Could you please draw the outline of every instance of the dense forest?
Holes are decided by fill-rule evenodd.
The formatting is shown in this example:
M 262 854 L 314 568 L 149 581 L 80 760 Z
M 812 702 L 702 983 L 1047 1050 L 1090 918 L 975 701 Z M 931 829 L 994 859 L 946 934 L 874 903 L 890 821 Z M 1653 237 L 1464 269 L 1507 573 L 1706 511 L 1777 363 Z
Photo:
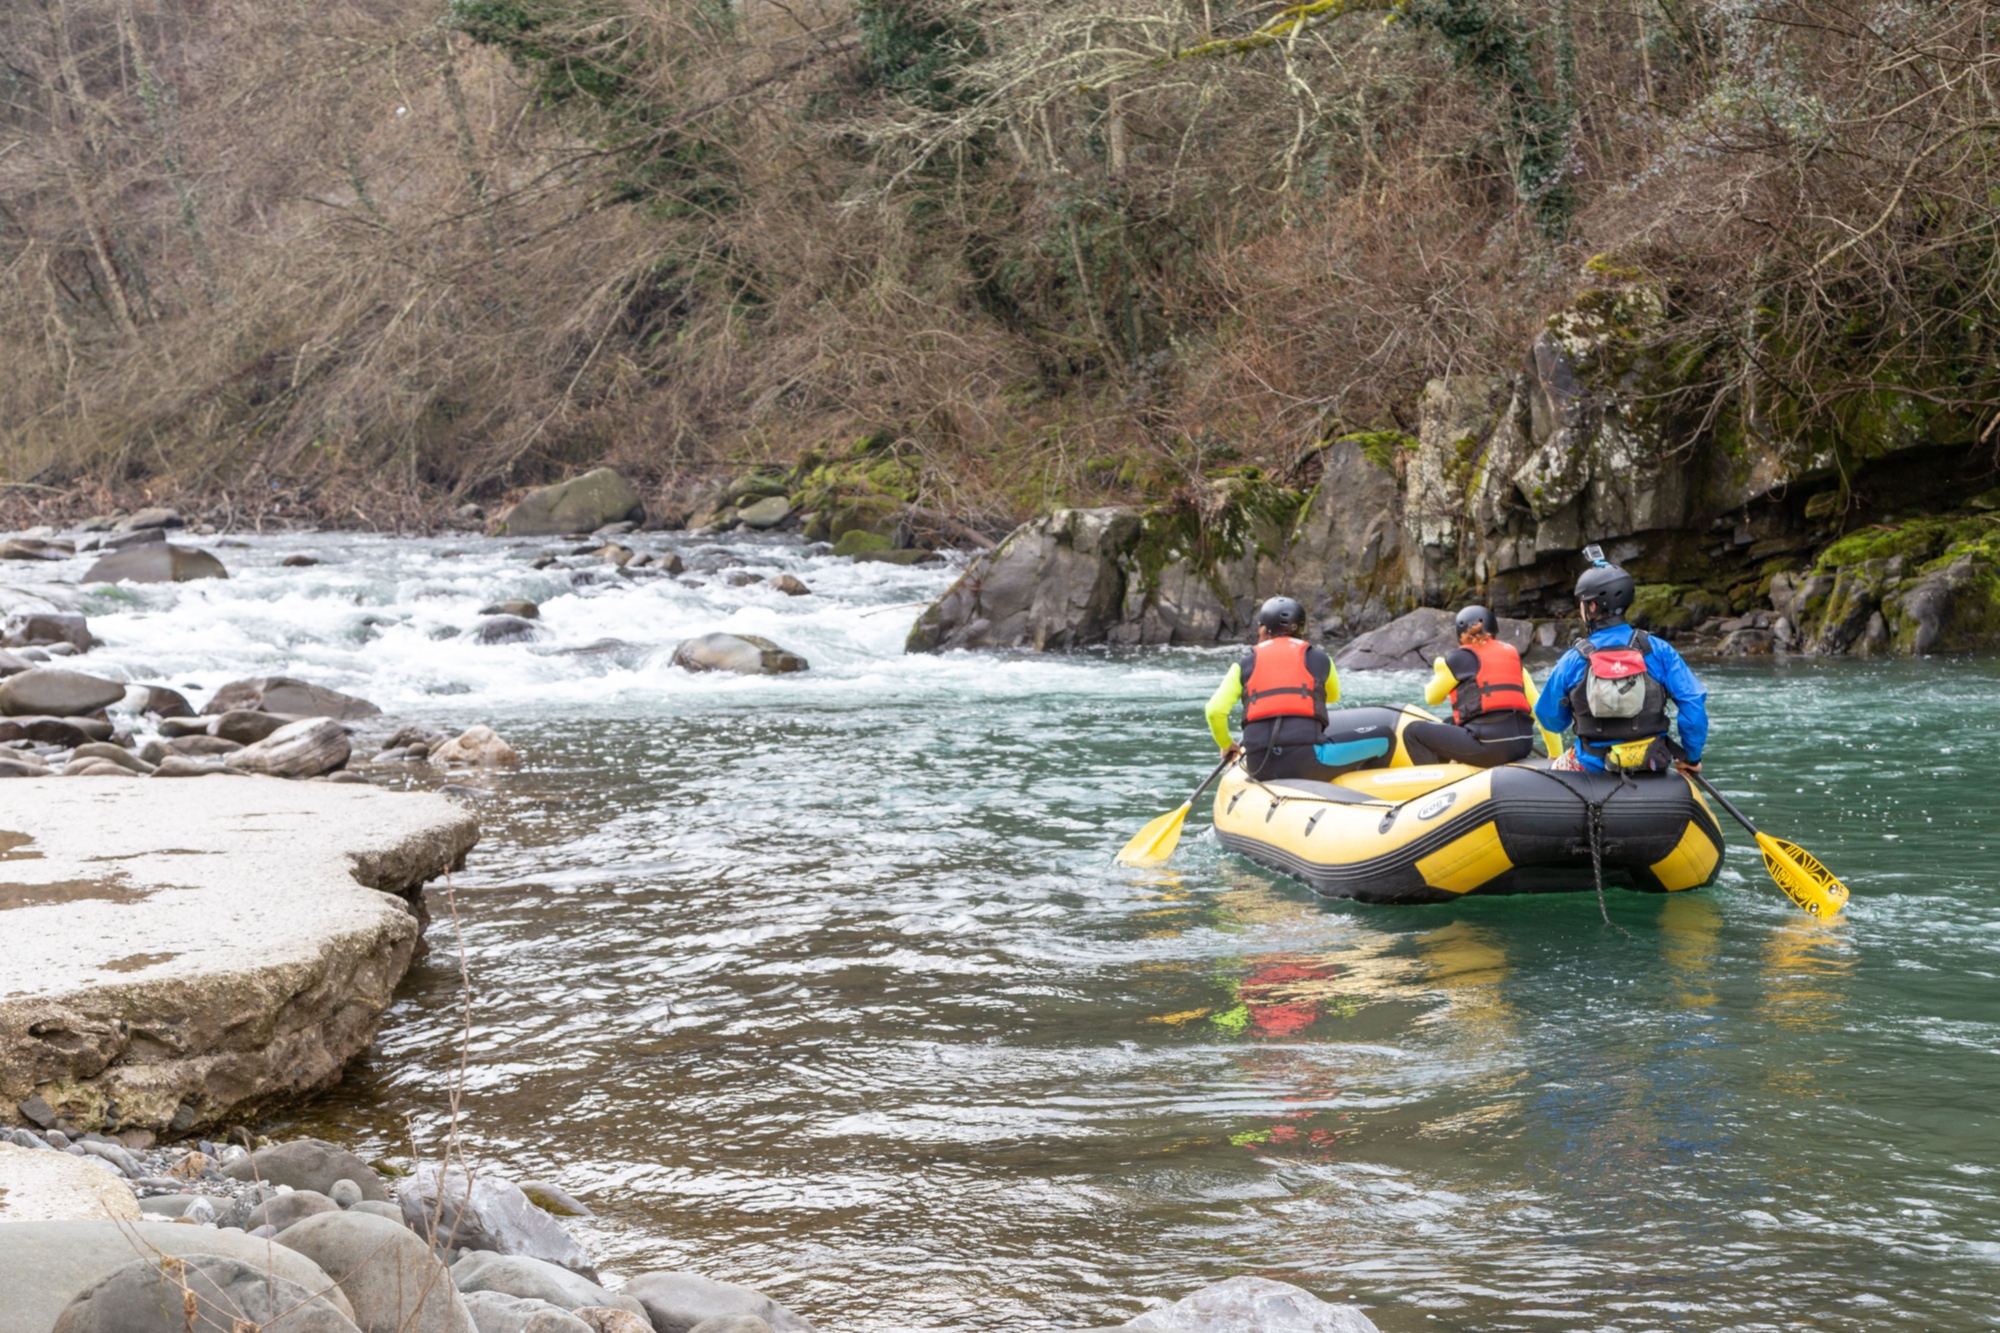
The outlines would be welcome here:
M 1657 294 L 1663 316 L 1645 332 L 1672 373 L 1647 387 L 1695 430 L 1748 433 L 1818 467 L 1842 467 L 1898 441 L 2000 446 L 1994 286 L 2000 267 L 2000 12 L 1986 3 L 1736 0 L 719 0 L 24 0 L 0 10 L 0 479 L 9 508 L 75 511 L 146 498 L 399 524 L 610 461 L 668 508 L 700 478 L 861 436 L 894 440 L 934 509 L 1002 522 L 1057 502 L 1167 498 L 1230 466 L 1284 471 L 1336 434 L 1413 431 L 1422 386 L 1439 375 L 1512 373 L 1543 320 L 1607 266 Z

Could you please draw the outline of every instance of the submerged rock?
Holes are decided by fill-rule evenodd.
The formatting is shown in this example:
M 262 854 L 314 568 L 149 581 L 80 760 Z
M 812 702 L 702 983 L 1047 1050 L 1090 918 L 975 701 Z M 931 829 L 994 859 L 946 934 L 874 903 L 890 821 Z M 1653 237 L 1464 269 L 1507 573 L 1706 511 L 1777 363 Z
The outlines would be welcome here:
M 492 645 L 535 640 L 538 633 L 534 624 L 528 619 L 513 615 L 497 615 L 482 621 L 475 631 L 475 638 L 479 643 Z
M 802 596 L 811 594 L 810 587 L 791 574 L 781 574 L 769 579 L 769 584 L 774 590 L 789 596 Z
M 56 612 L 29 612 L 9 616 L 0 632 L 0 647 L 25 647 L 69 644 L 79 652 L 87 651 L 97 643 L 88 628 L 86 617 L 80 614 Z
M 228 577 L 226 569 L 216 557 L 203 550 L 158 541 L 116 551 L 97 560 L 83 576 L 84 583 L 164 583 Z
M 510 616 L 528 620 L 539 619 L 539 607 L 537 603 L 524 599 L 503 599 L 481 608 L 479 614 L 483 616 Z
M 238 709 L 299 717 L 324 717 L 346 720 L 379 715 L 380 709 L 369 701 L 293 678 L 283 677 L 262 677 L 234 681 L 220 688 L 201 711 L 206 717 Z
M 809 665 L 805 659 L 760 636 L 713 633 L 682 642 L 675 650 L 671 660 L 672 664 L 694 672 L 723 671 L 741 674 L 781 674 L 807 670 Z
M 127 689 L 125 684 L 75 671 L 58 668 L 36 668 L 9 676 L 0 683 L 0 714 L 17 717 L 33 716 L 78 717 L 98 712 L 124 699 Z
M 307 717 L 280 727 L 261 740 L 225 757 L 225 765 L 232 770 L 271 776 L 299 778 L 319 776 L 343 767 L 351 757 L 351 745 L 344 728 L 330 717 Z
M 539 536 L 594 532 L 607 525 L 627 520 L 644 520 L 643 499 L 617 472 L 602 467 L 568 481 L 531 491 L 499 520 L 498 530 L 508 536 Z
M 455 764 L 488 767 L 510 766 L 520 762 L 520 754 L 489 726 L 475 725 L 457 737 L 442 742 L 431 749 L 428 757 L 433 766 L 446 767 Z
M 1179 1301 L 1150 1310 L 1122 1326 L 1127 1329 L 1179 1333 L 1380 1333 L 1359 1307 L 1329 1304 L 1294 1284 L 1244 1275 L 1205 1287 Z

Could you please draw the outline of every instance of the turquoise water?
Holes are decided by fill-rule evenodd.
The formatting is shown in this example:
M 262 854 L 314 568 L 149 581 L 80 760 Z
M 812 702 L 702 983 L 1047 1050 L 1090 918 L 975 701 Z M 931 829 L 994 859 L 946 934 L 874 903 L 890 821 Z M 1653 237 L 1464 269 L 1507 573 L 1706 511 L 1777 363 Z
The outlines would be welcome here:
M 487 837 L 449 893 L 431 892 L 440 920 L 373 1053 L 341 1089 L 285 1122 L 394 1155 L 440 1143 L 458 1075 L 458 946 L 475 991 L 457 1134 L 511 1173 L 555 1178 L 598 1210 L 579 1230 L 613 1274 L 671 1265 L 763 1286 L 828 1329 L 1091 1327 L 1235 1272 L 1274 1275 L 1364 1307 L 1383 1330 L 1980 1329 L 2000 1324 L 2000 1020 L 1993 758 L 2000 671 L 1989 662 L 1706 665 L 1716 720 L 1708 773 L 1770 828 L 1821 855 L 1854 889 L 1851 911 L 1830 926 L 1803 917 L 1772 888 L 1737 830 L 1719 884 L 1672 900 L 1612 891 L 1608 929 L 1587 893 L 1391 909 L 1332 903 L 1215 847 L 1200 808 L 1169 872 L 1120 871 L 1110 857 L 1141 821 L 1178 803 L 1213 755 L 1198 715 L 1225 653 L 906 659 L 896 651 L 911 610 L 868 611 L 933 592 L 949 574 L 854 567 L 780 547 L 737 550 L 807 578 L 814 599 L 654 583 L 559 592 L 504 547 L 353 541 L 290 584 L 250 571 L 152 621 L 206 627 L 197 645 L 109 616 L 110 658 L 185 673 L 246 656 L 373 694 L 408 718 L 491 722 L 530 758 L 481 805 Z M 807 677 L 750 683 L 696 680 L 664 666 L 675 638 L 722 625 L 767 633 L 815 660 Z M 487 649 L 429 636 L 468 623 L 476 600 L 523 591 L 546 596 L 544 645 Z M 1350 677 L 1350 699 L 1412 699 L 1416 677 Z M 394 623 L 357 636 L 355 597 Z M 623 647 L 560 654 L 610 632 Z M 267 563 L 299 541 L 232 557 Z

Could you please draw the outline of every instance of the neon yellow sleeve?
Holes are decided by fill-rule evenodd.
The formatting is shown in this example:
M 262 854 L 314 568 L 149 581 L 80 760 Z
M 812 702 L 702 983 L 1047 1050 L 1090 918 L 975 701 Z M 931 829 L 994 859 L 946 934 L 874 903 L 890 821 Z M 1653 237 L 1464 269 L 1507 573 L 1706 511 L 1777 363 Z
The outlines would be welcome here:
M 1532 673 L 1523 665 L 1522 675 L 1525 695 L 1531 711 L 1538 700 L 1539 691 L 1534 681 Z M 1443 659 L 1439 659 L 1441 665 Z
M 1337 669 L 1333 666 L 1329 655 L 1329 670 L 1325 690 L 1325 700 L 1330 705 L 1338 702 L 1341 696 L 1341 689 Z
M 1206 705 L 1205 716 L 1213 737 L 1220 748 L 1226 750 L 1233 742 L 1229 728 L 1229 715 L 1242 696 L 1240 664 L 1232 664 L 1228 672 Z
M 1440 656 L 1434 659 L 1434 675 L 1426 684 L 1424 694 L 1425 704 L 1436 706 L 1444 702 L 1457 687 L 1458 682 L 1447 667 L 1444 656 Z

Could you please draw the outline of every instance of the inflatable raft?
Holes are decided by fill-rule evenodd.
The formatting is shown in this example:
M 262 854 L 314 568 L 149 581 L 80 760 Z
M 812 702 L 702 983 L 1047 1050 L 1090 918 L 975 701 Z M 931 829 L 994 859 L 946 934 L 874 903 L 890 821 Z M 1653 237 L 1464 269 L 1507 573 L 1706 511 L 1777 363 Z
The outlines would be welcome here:
M 1399 735 L 1403 727 L 1429 716 L 1412 710 L 1358 709 L 1335 715 L 1333 726 L 1376 722 L 1395 726 L 1399 737 L 1386 766 L 1358 769 L 1326 782 L 1292 779 L 1260 783 L 1235 764 L 1219 779 L 1214 806 L 1214 827 L 1224 847 L 1303 881 L 1322 895 L 1378 903 L 1442 902 L 1473 894 L 1593 890 L 1593 841 L 1606 885 L 1661 893 L 1694 889 L 1712 882 L 1724 859 L 1721 830 L 1694 785 L 1678 772 L 1621 777 L 1590 772 L 1557 772 L 1542 758 L 1485 770 L 1457 764 L 1413 765 Z

